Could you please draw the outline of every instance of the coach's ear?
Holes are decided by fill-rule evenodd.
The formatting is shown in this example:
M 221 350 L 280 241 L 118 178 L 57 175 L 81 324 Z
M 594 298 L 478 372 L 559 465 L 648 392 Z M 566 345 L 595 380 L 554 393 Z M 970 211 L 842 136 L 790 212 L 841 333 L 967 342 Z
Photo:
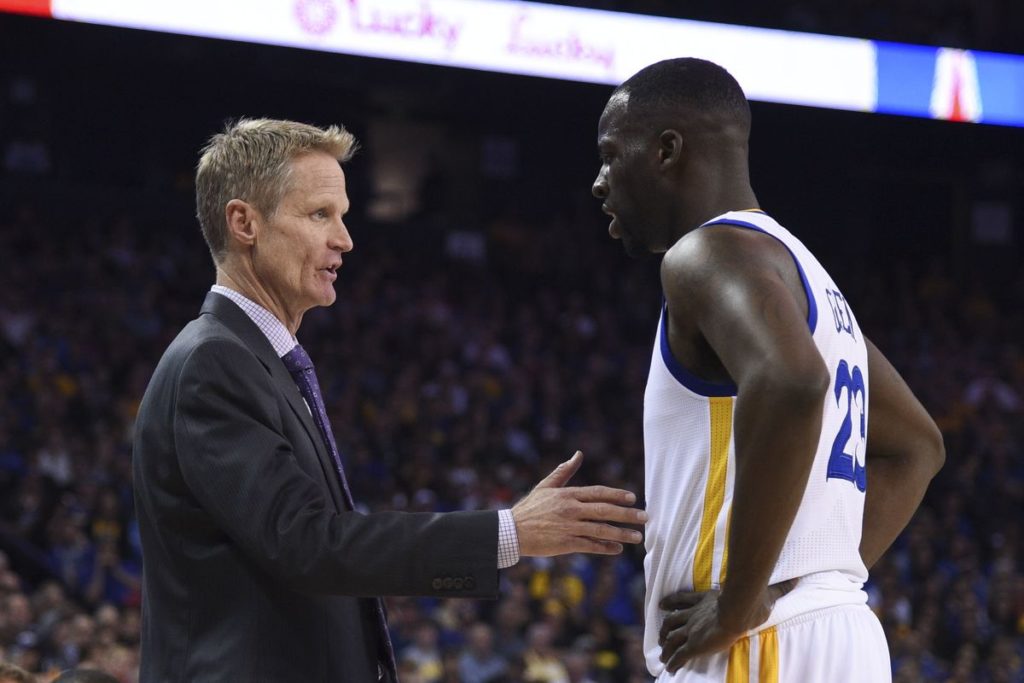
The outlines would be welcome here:
M 666 129 L 659 134 L 658 155 L 659 167 L 664 170 L 679 163 L 683 153 L 683 139 L 682 135 L 678 130 L 672 129 Z
M 240 199 L 232 199 L 225 205 L 225 219 L 229 238 L 247 246 L 252 246 L 256 242 L 259 220 L 259 213 L 251 204 Z

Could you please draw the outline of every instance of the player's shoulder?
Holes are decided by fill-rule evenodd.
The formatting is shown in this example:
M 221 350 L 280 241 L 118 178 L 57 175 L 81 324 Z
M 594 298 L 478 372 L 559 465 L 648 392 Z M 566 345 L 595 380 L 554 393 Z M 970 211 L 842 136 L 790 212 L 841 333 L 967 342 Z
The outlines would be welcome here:
M 679 282 L 691 288 L 722 276 L 732 275 L 739 276 L 773 266 L 777 256 L 776 251 L 784 248 L 778 241 L 768 234 L 738 226 L 724 225 L 711 225 L 695 229 L 687 233 L 668 249 L 663 259 L 661 268 L 663 282 Z

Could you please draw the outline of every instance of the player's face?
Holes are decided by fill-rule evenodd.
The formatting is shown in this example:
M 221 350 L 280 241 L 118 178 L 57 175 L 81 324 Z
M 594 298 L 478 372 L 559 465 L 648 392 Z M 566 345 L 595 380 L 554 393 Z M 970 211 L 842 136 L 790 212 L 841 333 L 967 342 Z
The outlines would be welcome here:
M 615 239 L 620 239 L 627 253 L 632 256 L 638 256 L 652 251 L 649 237 L 652 227 L 646 217 L 650 186 L 647 152 L 638 135 L 624 125 L 627 96 L 616 93 L 608 103 L 600 120 L 598 134 L 598 149 L 601 161 L 601 167 L 592 186 L 592 194 L 602 201 L 602 210 L 612 218 L 607 231 Z
M 353 242 L 342 219 L 349 208 L 344 173 L 337 160 L 326 153 L 314 151 L 300 156 L 292 161 L 288 189 L 282 198 L 275 213 L 267 221 L 252 256 L 255 273 L 263 286 L 289 317 L 301 314 L 312 307 L 332 305 L 336 298 L 334 283 L 342 263 L 342 254 L 353 249 Z

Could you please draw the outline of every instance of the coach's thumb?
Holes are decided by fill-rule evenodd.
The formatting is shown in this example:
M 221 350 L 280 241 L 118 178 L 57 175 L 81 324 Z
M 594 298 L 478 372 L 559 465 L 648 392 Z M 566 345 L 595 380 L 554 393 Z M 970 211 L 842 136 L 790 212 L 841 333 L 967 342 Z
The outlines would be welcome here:
M 554 470 L 537 485 L 537 488 L 559 488 L 564 486 L 580 468 L 583 460 L 583 455 L 581 451 L 577 450 L 571 458 L 557 466 Z

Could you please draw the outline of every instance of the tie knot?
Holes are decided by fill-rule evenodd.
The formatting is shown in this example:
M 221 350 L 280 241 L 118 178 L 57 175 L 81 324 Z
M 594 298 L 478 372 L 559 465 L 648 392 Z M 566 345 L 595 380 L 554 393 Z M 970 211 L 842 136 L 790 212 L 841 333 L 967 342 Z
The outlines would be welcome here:
M 296 344 L 291 350 L 281 358 L 289 372 L 293 374 L 313 369 L 313 364 L 308 354 L 300 344 Z

